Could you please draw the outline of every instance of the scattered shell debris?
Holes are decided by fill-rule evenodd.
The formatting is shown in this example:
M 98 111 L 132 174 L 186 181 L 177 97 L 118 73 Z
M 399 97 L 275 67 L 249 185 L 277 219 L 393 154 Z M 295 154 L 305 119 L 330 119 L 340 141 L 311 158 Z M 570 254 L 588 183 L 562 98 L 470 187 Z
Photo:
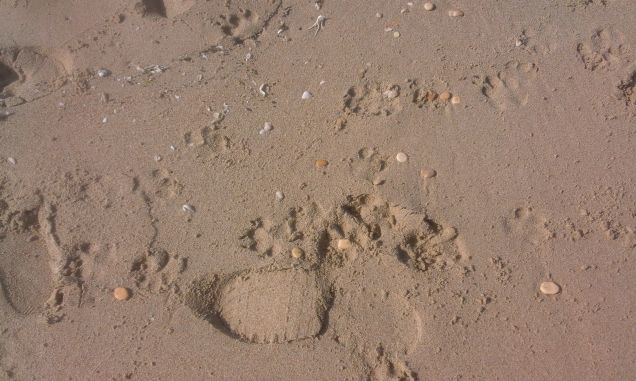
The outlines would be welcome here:
M 300 259 L 303 255 L 304 253 L 302 249 L 298 247 L 294 247 L 291 251 L 291 257 L 296 259 Z
M 318 159 L 320 160 L 316 160 L 315 165 L 316 168 L 319 169 L 325 168 L 329 163 L 328 161 L 323 159 Z
M 456 9 L 453 9 L 448 11 L 448 15 L 451 17 L 462 17 L 464 16 L 464 12 L 460 10 Z
M 184 212 L 193 213 L 195 212 L 195 208 L 192 205 L 188 204 L 183 204 L 182 207 L 182 209 Z
M 554 295 L 559 293 L 561 289 L 559 285 L 551 281 L 545 281 L 547 282 L 542 282 L 540 285 L 540 292 L 546 295 Z
M 424 4 L 424 9 L 427 11 L 431 11 L 435 9 L 435 5 L 433 3 L 429 2 L 428 2 Z
M 420 176 L 423 178 L 431 178 L 435 177 L 437 173 L 434 169 L 428 168 L 422 168 L 420 171 Z
M 281 201 L 286 197 L 282 191 L 276 191 L 275 196 L 276 200 L 280 202 Z
M 341 251 L 348 250 L 350 247 L 351 249 L 351 241 L 347 239 L 338 239 L 337 244 L 338 251 L 339 250 L 343 250 Z
M 408 160 L 408 156 L 404 153 L 402 152 L 400 152 L 396 154 L 396 160 L 401 163 L 403 163 L 407 161 Z
M 113 296 L 116 300 L 120 301 L 124 301 L 129 299 L 130 297 L 130 292 L 127 288 L 123 287 L 116 287 L 113 291 Z
M 301 99 L 306 100 L 308 100 L 312 98 L 314 96 L 308 91 L 304 91 L 302 94 Z

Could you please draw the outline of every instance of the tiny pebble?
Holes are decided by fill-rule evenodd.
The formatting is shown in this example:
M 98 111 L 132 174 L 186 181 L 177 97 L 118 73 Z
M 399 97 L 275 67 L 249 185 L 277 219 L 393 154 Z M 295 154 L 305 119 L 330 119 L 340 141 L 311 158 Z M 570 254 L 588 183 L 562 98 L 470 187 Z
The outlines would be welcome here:
M 420 171 L 420 176 L 423 178 L 431 178 L 436 176 L 436 172 L 434 169 L 426 168 L 422 168 Z
M 447 91 L 443 91 L 439 96 L 439 99 L 442 101 L 448 101 L 451 97 L 451 93 Z
M 304 91 L 301 97 L 304 100 L 308 100 L 312 98 L 314 96 L 308 91 Z
M 116 300 L 120 301 L 124 301 L 129 299 L 130 295 L 130 293 L 128 289 L 124 287 L 118 287 L 113 290 L 113 296 Z
M 398 152 L 396 156 L 396 160 L 401 163 L 403 163 L 407 161 L 408 159 L 407 155 L 405 153 L 401 152 Z
M 267 132 L 271 131 L 273 127 L 272 128 L 272 123 L 270 122 L 265 122 L 264 125 L 263 129 L 266 133 Z
M 183 204 L 182 209 L 185 212 L 193 213 L 195 212 L 195 208 L 192 205 L 188 204 Z
M 10 164 L 15 165 L 16 163 L 16 159 L 12 157 L 8 157 L 7 160 Z
M 173 151 L 177 150 L 175 149 L 177 148 L 173 145 L 169 145 L 171 146 L 169 148 Z
M 378 13 L 375 14 L 376 18 L 381 18 L 384 16 L 382 14 L 378 12 Z
M 316 168 L 320 169 L 325 167 L 329 164 L 327 160 L 321 159 L 317 160 L 316 159 L 315 166 Z
M 460 103 L 461 101 L 460 97 L 455 95 L 453 96 L 452 96 L 450 100 L 451 104 L 453 104 L 455 105 Z
M 285 196 L 284 197 L 284 193 L 280 191 L 276 191 L 275 196 L 277 201 L 279 201 L 279 202 L 283 200 Z
M 460 17 L 464 16 L 464 12 L 460 10 L 450 10 L 448 13 L 449 16 L 452 17 Z
M 379 178 L 375 178 L 377 179 L 374 179 L 372 183 L 377 186 L 378 185 L 382 185 L 385 181 L 386 180 Z
M 554 295 L 560 292 L 560 286 L 553 282 L 550 281 L 546 282 L 542 282 L 540 285 L 540 290 L 543 294 L 550 295 Z
M 424 9 L 427 11 L 431 11 L 435 9 L 435 5 L 432 3 L 428 2 L 424 4 Z
M 105 117 L 102 119 L 102 123 L 104 124 L 107 123 L 108 119 L 109 118 Z
M 399 31 L 394 31 L 393 33 L 393 37 L 395 38 L 399 38 L 401 34 L 400 33 Z
M 351 242 L 347 239 L 339 239 L 337 242 L 337 246 L 338 250 L 346 250 L 350 248 L 351 246 Z
M 160 155 L 155 155 L 154 158 L 155 161 L 158 162 L 162 160 L 160 159 L 162 159 Z
M 298 247 L 294 247 L 291 251 L 291 256 L 296 259 L 298 259 L 302 257 L 304 253 L 302 249 Z

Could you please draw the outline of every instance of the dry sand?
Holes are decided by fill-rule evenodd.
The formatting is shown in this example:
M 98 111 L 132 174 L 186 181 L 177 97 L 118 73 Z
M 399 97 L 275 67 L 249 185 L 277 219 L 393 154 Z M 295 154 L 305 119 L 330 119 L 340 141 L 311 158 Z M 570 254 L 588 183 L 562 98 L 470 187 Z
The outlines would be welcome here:
M 423 1 L 203 0 L 98 1 L 2 0 L 0 8 L 0 379 L 31 380 L 633 380 L 636 375 L 636 268 L 634 255 L 636 243 L 636 2 L 631 0 L 435 1 L 432 8 Z

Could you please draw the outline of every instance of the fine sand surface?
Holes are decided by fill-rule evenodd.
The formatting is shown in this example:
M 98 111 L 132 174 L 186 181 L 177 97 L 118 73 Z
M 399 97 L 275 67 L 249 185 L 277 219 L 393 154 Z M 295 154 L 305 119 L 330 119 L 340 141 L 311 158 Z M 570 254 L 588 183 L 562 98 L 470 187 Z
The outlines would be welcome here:
M 0 380 L 635 380 L 636 368 L 636 2 L 632 0 L 437 0 L 432 8 L 423 1 L 302 0 L 0 0 Z

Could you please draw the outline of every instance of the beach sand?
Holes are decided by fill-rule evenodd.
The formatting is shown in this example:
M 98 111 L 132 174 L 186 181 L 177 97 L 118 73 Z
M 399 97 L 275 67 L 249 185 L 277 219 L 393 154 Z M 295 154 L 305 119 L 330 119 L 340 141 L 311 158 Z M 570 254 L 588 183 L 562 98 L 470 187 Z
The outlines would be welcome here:
M 636 376 L 636 281 L 636 2 L 628 0 L 496 1 L 408 1 L 219 0 L 53 1 L 8 0 L 0 2 L 0 380 L 630 380 Z

